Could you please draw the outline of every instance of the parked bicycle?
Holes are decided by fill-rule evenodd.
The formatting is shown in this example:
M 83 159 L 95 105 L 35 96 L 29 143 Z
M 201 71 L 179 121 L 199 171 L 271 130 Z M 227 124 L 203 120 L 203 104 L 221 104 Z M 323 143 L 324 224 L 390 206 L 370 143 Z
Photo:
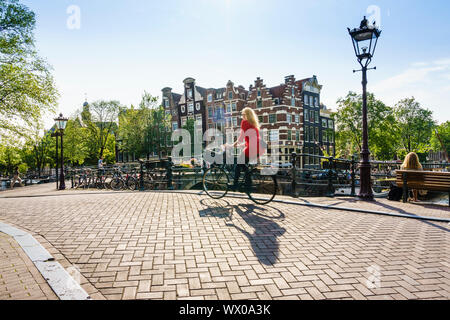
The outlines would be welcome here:
M 80 188 L 87 189 L 90 187 L 93 182 L 94 178 L 92 172 L 92 170 L 88 168 L 84 169 L 82 169 L 78 179 L 78 183 L 77 183 L 75 188 L 78 189 Z

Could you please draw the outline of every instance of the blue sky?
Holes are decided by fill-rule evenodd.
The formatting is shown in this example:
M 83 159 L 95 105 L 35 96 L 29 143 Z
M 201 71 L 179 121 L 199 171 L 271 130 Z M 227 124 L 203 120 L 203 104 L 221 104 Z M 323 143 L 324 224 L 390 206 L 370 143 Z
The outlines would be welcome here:
M 338 98 L 346 95 L 349 90 L 361 92 L 361 75 L 352 73 L 358 66 L 346 27 L 358 27 L 363 15 L 372 16 L 375 12 L 366 12 L 370 6 L 377 6 L 380 12 L 382 33 L 372 65 L 378 69 L 370 72 L 368 89 L 390 106 L 403 98 L 413 96 L 425 107 L 433 110 L 435 119 L 440 123 L 450 119 L 450 22 L 448 18 L 450 2 L 445 0 L 418 1 L 404 0 L 391 1 L 331 0 L 175 0 L 159 1 L 137 0 L 51 0 L 43 1 L 21 0 L 37 14 L 36 40 L 39 51 L 53 67 L 56 82 L 61 94 L 58 109 L 69 116 L 84 102 L 86 92 L 89 101 L 104 99 L 118 100 L 125 105 L 138 104 L 144 90 L 160 97 L 161 88 L 168 86 L 178 92 L 182 92 L 182 81 L 188 76 L 196 78 L 198 85 L 206 87 L 223 87 L 229 79 L 247 88 L 259 75 L 269 87 L 284 82 L 284 76 L 294 74 L 298 79 L 316 75 L 323 86 L 322 101 L 334 110 Z M 69 29 L 67 7 L 77 5 L 81 11 L 80 29 Z M 45 124 L 52 125 L 50 118 Z

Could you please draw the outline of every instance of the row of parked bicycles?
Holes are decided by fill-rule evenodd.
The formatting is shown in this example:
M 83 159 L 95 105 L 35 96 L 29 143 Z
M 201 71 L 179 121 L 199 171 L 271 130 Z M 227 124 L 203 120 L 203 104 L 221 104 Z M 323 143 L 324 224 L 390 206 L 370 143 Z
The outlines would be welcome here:
M 92 188 L 101 189 L 110 189 L 115 191 L 128 190 L 162 190 L 167 188 L 168 181 L 166 171 L 164 170 L 155 170 L 142 172 L 142 176 L 139 168 L 124 169 L 119 167 L 115 167 L 112 169 L 101 169 L 95 170 L 90 168 L 78 169 L 73 172 L 73 188 L 78 189 L 88 189 Z

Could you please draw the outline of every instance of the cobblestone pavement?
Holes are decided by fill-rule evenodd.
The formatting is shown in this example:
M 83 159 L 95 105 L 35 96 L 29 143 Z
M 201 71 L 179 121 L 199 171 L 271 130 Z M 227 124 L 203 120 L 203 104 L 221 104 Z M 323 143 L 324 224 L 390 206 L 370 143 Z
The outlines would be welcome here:
M 412 202 L 404 203 L 400 201 L 390 201 L 386 199 L 374 199 L 377 201 L 366 202 L 362 202 L 356 199 L 358 198 L 344 197 L 338 197 L 332 198 L 321 197 L 302 198 L 298 199 L 302 202 L 324 205 L 329 205 L 341 207 L 370 210 L 386 212 L 391 212 L 405 214 L 413 216 L 421 216 L 443 218 L 450 219 L 450 207 L 447 205 L 436 205 L 423 202 L 413 203 Z
M 0 232 L 0 300 L 56 300 L 58 299 L 38 270 L 22 249 L 13 238 Z
M 35 195 L 28 198 L 0 198 L 0 220 L 29 231 L 59 260 L 63 259 L 80 269 L 92 292 L 98 291 L 94 298 L 119 299 L 450 299 L 449 257 L 450 241 L 449 237 L 450 225 L 443 223 L 276 203 L 263 206 L 255 206 L 247 199 L 229 198 L 217 201 L 195 193 L 143 192 L 124 193 L 69 191 L 57 193 L 46 186 L 1 193 L 0 197 Z M 418 204 L 389 204 L 413 214 L 430 215 L 449 215 L 446 207 L 427 208 L 426 214 Z M 345 207 L 354 200 L 334 199 Z M 353 205 L 361 208 L 377 205 L 359 202 Z M 377 208 L 382 211 L 393 211 L 385 208 Z

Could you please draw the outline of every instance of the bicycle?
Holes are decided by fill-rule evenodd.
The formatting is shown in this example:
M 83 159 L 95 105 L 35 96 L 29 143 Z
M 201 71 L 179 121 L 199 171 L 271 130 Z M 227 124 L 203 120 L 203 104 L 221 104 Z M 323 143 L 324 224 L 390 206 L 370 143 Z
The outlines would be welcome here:
M 91 184 L 91 169 L 87 168 L 81 170 L 81 174 L 79 175 L 78 184 L 76 185 L 76 189 L 82 188 L 85 189 L 89 189 L 89 188 Z
M 115 191 L 119 191 L 123 189 L 125 185 L 125 181 L 122 176 L 122 170 L 121 172 L 120 168 L 116 167 L 114 170 L 113 176 L 110 182 L 110 188 Z
M 108 188 L 108 184 L 106 182 L 107 177 L 104 171 L 105 170 L 99 170 L 97 173 L 97 178 L 96 176 L 94 184 L 97 189 L 106 189 Z
M 261 174 L 261 170 L 258 165 L 248 164 L 250 165 L 244 164 L 244 177 L 241 176 L 238 183 L 237 191 L 244 193 L 246 193 L 250 200 L 259 205 L 264 205 L 272 202 L 276 195 L 278 190 L 278 185 L 276 176 L 272 175 L 265 175 Z M 203 189 L 210 198 L 217 199 L 221 199 L 225 197 L 234 184 L 230 184 L 230 180 L 234 180 L 234 170 L 238 164 L 235 164 L 230 166 L 225 164 L 225 152 L 222 149 L 223 162 L 224 164 L 210 164 L 210 168 L 205 171 L 202 181 L 203 183 Z M 256 194 L 264 194 L 269 195 L 269 198 L 263 199 L 257 197 Z M 216 151 L 212 150 L 213 158 Z

